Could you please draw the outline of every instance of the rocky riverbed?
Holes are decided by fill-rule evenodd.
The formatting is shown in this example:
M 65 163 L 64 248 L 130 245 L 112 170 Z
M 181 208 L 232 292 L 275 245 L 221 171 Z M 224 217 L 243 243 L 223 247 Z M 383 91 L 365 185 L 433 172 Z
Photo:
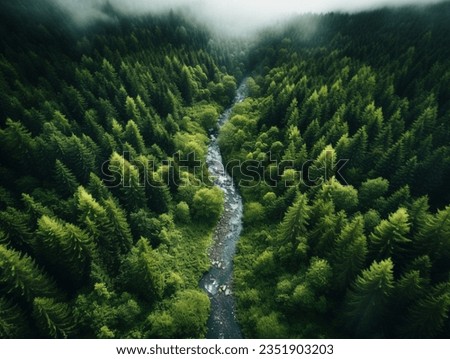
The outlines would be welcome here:
M 207 338 L 232 339 L 243 338 L 235 314 L 235 304 L 232 289 L 233 258 L 235 253 L 236 245 L 242 229 L 242 220 L 243 210 L 242 199 L 235 186 L 231 177 L 225 170 L 216 135 L 211 135 L 211 140 L 208 149 L 207 162 L 210 175 L 214 178 L 214 182 L 224 193 L 224 211 L 213 234 L 213 242 L 208 254 L 211 260 L 211 270 L 203 276 L 200 285 L 208 294 L 211 301 L 211 313 L 208 322 Z M 233 106 L 244 99 L 247 91 L 245 81 L 237 90 L 234 103 L 218 118 L 219 128 L 230 118 Z

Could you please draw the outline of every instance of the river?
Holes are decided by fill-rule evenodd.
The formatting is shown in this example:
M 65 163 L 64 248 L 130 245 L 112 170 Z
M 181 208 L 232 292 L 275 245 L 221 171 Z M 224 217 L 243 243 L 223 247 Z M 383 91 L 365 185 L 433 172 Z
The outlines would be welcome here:
M 211 136 L 211 140 L 208 148 L 207 159 L 209 174 L 214 178 L 214 182 L 224 193 L 224 211 L 213 234 L 213 242 L 209 251 L 209 255 L 211 262 L 211 270 L 205 274 L 200 282 L 200 287 L 208 293 L 211 301 L 211 311 L 207 326 L 207 338 L 216 339 L 234 339 L 243 338 L 235 314 L 235 302 L 232 290 L 233 259 L 236 247 L 242 228 L 242 222 L 243 208 L 242 199 L 231 177 L 225 170 L 216 134 Z M 230 118 L 234 105 L 244 100 L 247 92 L 247 87 L 245 81 L 238 88 L 232 105 L 222 113 L 218 120 L 219 128 Z

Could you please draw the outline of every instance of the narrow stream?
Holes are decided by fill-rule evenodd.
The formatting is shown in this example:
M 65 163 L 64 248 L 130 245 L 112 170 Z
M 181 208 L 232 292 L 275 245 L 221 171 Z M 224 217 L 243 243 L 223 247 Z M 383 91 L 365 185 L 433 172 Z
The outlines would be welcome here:
M 243 338 L 235 314 L 235 304 L 232 292 L 232 281 L 233 259 L 235 252 L 236 244 L 242 229 L 242 218 L 243 210 L 242 199 L 235 186 L 231 177 L 225 170 L 216 135 L 212 135 L 207 155 L 207 162 L 210 174 L 214 179 L 214 183 L 224 191 L 224 212 L 220 219 L 213 235 L 213 243 L 210 249 L 209 255 L 212 265 L 210 271 L 206 273 L 200 282 L 200 287 L 208 293 L 211 301 L 211 313 L 207 324 L 208 328 L 207 338 L 216 339 L 235 339 Z M 219 117 L 218 122 L 220 128 L 230 117 L 234 105 L 244 100 L 247 91 L 247 87 L 244 81 L 237 90 L 233 104 Z

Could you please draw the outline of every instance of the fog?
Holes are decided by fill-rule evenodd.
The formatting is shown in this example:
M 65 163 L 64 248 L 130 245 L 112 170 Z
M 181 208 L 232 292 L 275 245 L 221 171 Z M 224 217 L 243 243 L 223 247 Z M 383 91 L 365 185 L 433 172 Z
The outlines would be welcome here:
M 384 0 L 247 0 L 51 0 L 70 12 L 71 16 L 76 24 L 81 26 L 99 19 L 107 19 L 107 15 L 102 11 L 102 7 L 108 2 L 116 9 L 127 14 L 161 13 L 169 10 L 180 11 L 188 15 L 192 15 L 198 20 L 221 32 L 236 35 L 243 35 L 251 33 L 265 26 L 270 25 L 288 16 L 304 13 L 322 13 L 334 11 L 347 12 L 355 12 L 388 6 L 393 7 L 416 4 L 421 5 L 436 3 L 441 0 L 398 0 L 392 1 Z

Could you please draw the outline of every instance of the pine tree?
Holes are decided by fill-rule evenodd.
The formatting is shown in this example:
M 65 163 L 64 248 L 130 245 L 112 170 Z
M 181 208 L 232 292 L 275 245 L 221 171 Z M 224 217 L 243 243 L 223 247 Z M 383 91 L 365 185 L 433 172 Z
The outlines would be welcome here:
M 418 242 L 422 244 L 427 254 L 435 255 L 446 251 L 446 250 L 450 236 L 450 206 L 446 206 L 444 210 L 440 210 L 433 216 L 427 216 L 418 234 L 417 238 Z
M 69 338 L 74 331 L 75 325 L 69 306 L 64 303 L 56 302 L 54 299 L 42 297 L 34 298 L 33 305 L 33 311 L 32 315 L 36 323 L 36 325 L 41 335 L 45 338 Z
M 293 205 L 289 207 L 278 230 L 277 240 L 278 248 L 278 255 L 282 263 L 289 266 L 296 266 L 293 262 L 297 256 L 296 253 L 302 256 L 305 256 L 308 248 L 306 237 L 306 227 L 308 223 L 310 209 L 308 205 L 308 200 L 305 194 L 298 193 Z
M 300 121 L 299 125 L 303 127 L 307 124 L 311 123 L 313 119 L 321 119 L 321 106 L 320 102 L 319 93 L 315 90 L 309 97 L 302 105 L 300 113 Z
M 180 91 L 184 100 L 188 105 L 192 104 L 193 99 L 195 91 L 195 83 L 189 70 L 187 66 L 183 66 L 182 69 L 180 81 Z
M 83 135 L 81 139 L 73 134 L 72 136 L 64 139 L 62 144 L 63 146 L 63 162 L 71 169 L 75 175 L 81 182 L 85 182 L 88 180 L 90 172 L 96 168 L 96 160 L 99 150 L 90 137 Z
M 383 333 L 383 322 L 386 306 L 394 285 L 393 268 L 393 264 L 391 259 L 387 259 L 380 262 L 373 262 L 369 269 L 364 270 L 356 279 L 352 288 L 347 295 L 345 302 L 346 304 L 346 311 L 345 316 L 347 320 L 347 326 L 354 335 L 358 337 L 380 337 Z
M 25 339 L 28 335 L 28 326 L 26 320 L 25 315 L 22 311 L 18 306 L 13 304 L 5 299 L 0 297 L 0 338 L 5 339 Z
M 310 213 L 309 223 L 311 223 L 307 236 L 309 245 L 311 249 L 311 255 L 318 256 L 324 258 L 328 258 L 335 239 L 341 228 L 342 224 L 345 220 L 343 212 L 336 213 L 334 205 L 332 201 L 320 198 L 315 200 L 311 206 Z
M 115 252 L 122 254 L 127 253 L 130 249 L 132 245 L 132 240 L 130 228 L 127 221 L 126 214 L 119 206 L 112 197 L 110 197 L 102 202 L 103 205 L 106 211 L 107 216 L 113 228 L 114 238 L 110 239 L 115 241 Z
M 116 232 L 116 225 L 111 222 L 109 218 L 111 209 L 107 210 L 100 204 L 80 185 L 75 197 L 79 214 L 78 221 L 81 227 L 86 229 L 88 233 L 94 240 L 98 251 L 99 257 L 94 259 L 98 264 L 105 265 L 110 273 L 116 273 L 118 269 L 118 265 L 120 260 L 120 246 L 124 244 L 118 238 L 121 234 Z
M 316 198 L 321 198 L 325 200 L 332 201 L 337 211 L 343 210 L 347 213 L 352 213 L 358 205 L 358 192 L 353 186 L 349 185 L 343 185 L 333 177 L 327 181 L 323 183 L 319 192 Z
M 313 119 L 306 128 L 303 133 L 302 127 L 301 128 L 306 145 L 310 148 L 315 144 L 320 137 L 321 133 L 321 130 L 320 125 L 317 119 Z
M 36 147 L 36 143 L 29 132 L 21 122 L 14 121 L 8 118 L 6 121 L 6 129 L 0 129 L 0 136 L 2 139 L 0 146 L 1 152 L 9 154 L 10 158 L 2 158 L 13 165 L 17 168 L 21 168 L 25 172 L 30 166 L 34 166 L 33 160 Z
M 427 219 L 428 221 L 430 215 L 429 210 L 428 197 L 424 196 L 413 201 L 408 207 L 408 213 L 410 218 L 411 226 L 411 233 L 414 235 L 422 228 L 426 225 Z
M 398 279 L 392 294 L 392 299 L 390 305 L 390 311 L 389 320 L 392 324 L 388 337 L 396 336 L 400 335 L 399 330 L 408 320 L 408 310 L 410 310 L 412 304 L 425 297 L 428 289 L 428 280 L 422 277 L 420 270 L 409 270 Z
M 429 256 L 434 263 L 434 272 L 444 279 L 445 277 L 445 273 L 448 273 L 450 253 L 450 206 L 446 206 L 444 210 L 439 210 L 435 215 L 431 215 L 426 217 L 418 233 L 415 237 L 415 241 L 414 245 L 417 253 L 424 254 Z
M 406 323 L 401 329 L 402 336 L 408 338 L 434 338 L 441 332 L 447 320 L 450 307 L 450 292 L 448 283 L 445 283 L 434 288 L 432 292 L 425 297 L 418 300 L 410 309 L 406 317 Z
M 22 200 L 24 203 L 26 211 L 30 218 L 30 221 L 33 225 L 33 230 L 36 229 L 37 221 L 44 215 L 53 216 L 53 211 L 48 208 L 37 201 L 30 195 L 24 193 L 22 196 Z
M 0 224 L 3 231 L 6 236 L 6 238 L 11 245 L 13 247 L 20 250 L 25 250 L 29 251 L 32 247 L 32 232 L 29 225 L 30 221 L 29 215 L 9 206 L 5 211 L 0 212 Z
M 158 252 L 152 249 L 145 238 L 141 238 L 136 244 L 125 258 L 121 269 L 122 273 L 120 277 L 125 289 L 137 294 L 148 301 L 153 302 L 162 298 L 166 287 L 163 268 L 163 259 Z
M 59 193 L 66 197 L 71 196 L 75 192 L 79 185 L 78 181 L 70 169 L 66 166 L 59 160 L 57 159 L 55 163 L 55 178 L 56 188 L 58 189 Z
M 369 179 L 363 182 L 360 187 L 358 194 L 360 206 L 361 210 L 367 210 L 372 208 L 374 202 L 379 198 L 386 194 L 389 188 L 389 184 L 388 180 L 379 177 L 374 179 Z
M 145 154 L 146 152 L 146 148 L 144 140 L 137 125 L 136 124 L 133 120 L 129 120 L 126 125 L 125 130 L 124 137 L 125 141 L 127 141 L 137 150 L 139 154 Z
M 368 138 L 375 139 L 378 134 L 382 128 L 384 120 L 383 119 L 383 113 L 381 108 L 376 108 L 374 103 L 372 101 L 366 108 L 362 116 L 361 122 L 365 125 L 367 132 Z
M 345 289 L 354 279 L 362 269 L 365 263 L 368 250 L 367 249 L 367 244 L 366 237 L 364 234 L 364 221 L 361 215 L 357 216 L 343 228 L 335 244 L 333 255 L 334 258 L 332 263 L 334 270 L 336 287 L 340 290 Z
M 22 297 L 30 303 L 34 297 L 41 296 L 55 297 L 59 295 L 55 285 L 42 270 L 38 268 L 33 260 L 28 255 L 22 255 L 16 251 L 0 245 L 0 283 L 6 293 L 16 296 L 18 298 Z
M 336 152 L 330 144 L 324 148 L 320 154 L 316 159 L 308 170 L 308 179 L 315 185 L 320 185 L 330 179 L 334 176 L 336 161 Z
M 146 208 L 146 200 L 145 189 L 140 180 L 139 170 L 117 153 L 113 153 L 110 159 L 109 166 L 109 170 L 113 173 L 116 178 L 116 184 L 119 188 L 119 192 L 121 193 L 121 198 L 126 208 L 130 211 L 135 211 Z
M 396 212 L 391 214 L 387 220 L 382 220 L 380 224 L 375 228 L 374 232 L 370 237 L 370 250 L 372 254 L 372 258 L 378 259 L 385 259 L 389 257 L 393 257 L 396 263 L 401 264 L 396 261 L 405 258 L 410 247 L 411 241 L 407 236 L 410 230 L 409 218 L 407 210 L 404 208 L 399 208 Z
M 100 201 L 105 200 L 111 196 L 111 194 L 107 187 L 106 187 L 104 183 L 95 173 L 91 172 L 90 174 L 89 181 L 87 187 L 87 191 L 92 194 L 92 195 L 96 200 L 102 202 Z
M 71 288 L 77 287 L 82 284 L 88 271 L 91 258 L 92 258 L 95 246 L 91 238 L 83 231 L 75 225 L 44 215 L 38 222 L 38 229 L 37 233 L 40 239 L 40 246 L 42 255 L 50 265 L 54 272 L 56 277 L 60 277 L 61 283 Z

